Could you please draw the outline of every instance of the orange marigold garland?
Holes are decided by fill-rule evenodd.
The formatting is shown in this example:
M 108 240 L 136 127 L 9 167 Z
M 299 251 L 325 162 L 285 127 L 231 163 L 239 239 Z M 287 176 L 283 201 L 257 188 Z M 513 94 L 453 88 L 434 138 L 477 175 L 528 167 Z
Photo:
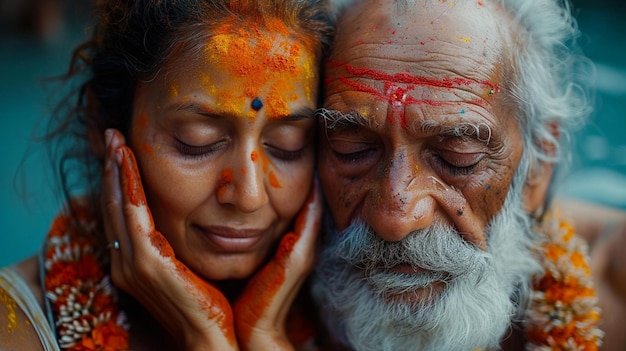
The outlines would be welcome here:
M 541 248 L 540 256 L 545 274 L 534 282 L 534 289 L 530 308 L 526 318 L 526 332 L 528 340 L 526 350 L 538 351 L 559 350 L 582 350 L 587 351 L 598 350 L 602 341 L 603 333 L 597 326 L 601 316 L 588 262 L 586 242 L 575 235 L 573 227 L 558 216 L 547 215 L 538 231 L 545 234 L 545 241 Z
M 94 236 L 79 235 L 83 232 L 93 232 L 96 228 L 85 207 L 75 205 L 73 216 L 61 215 L 56 218 L 48 235 L 45 251 L 45 276 L 44 281 L 47 299 L 50 303 L 59 345 L 62 349 L 76 351 L 90 350 L 103 351 L 129 350 L 129 336 L 125 316 L 117 307 L 115 290 L 110 283 L 110 279 L 103 269 Z

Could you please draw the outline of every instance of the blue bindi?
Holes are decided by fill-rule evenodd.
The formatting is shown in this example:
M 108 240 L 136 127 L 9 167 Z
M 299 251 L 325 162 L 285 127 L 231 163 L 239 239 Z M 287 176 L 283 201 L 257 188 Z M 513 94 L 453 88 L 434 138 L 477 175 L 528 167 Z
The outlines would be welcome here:
M 257 97 L 256 98 L 255 97 L 251 103 L 251 108 L 255 110 L 255 111 L 259 111 L 263 106 L 263 102 Z

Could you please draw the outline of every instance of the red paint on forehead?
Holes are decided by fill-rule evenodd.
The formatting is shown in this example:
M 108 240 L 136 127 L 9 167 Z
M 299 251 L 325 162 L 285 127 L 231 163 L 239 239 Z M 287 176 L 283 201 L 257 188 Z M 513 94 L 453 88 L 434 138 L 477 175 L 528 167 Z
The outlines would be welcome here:
M 336 67 L 343 66 L 349 74 L 357 78 L 369 78 L 384 82 L 384 86 L 382 91 L 375 87 L 361 83 L 351 78 L 339 77 L 339 81 L 357 91 L 370 94 L 382 100 L 387 100 L 397 114 L 402 127 L 406 127 L 407 123 L 404 114 L 404 106 L 411 105 L 446 106 L 452 106 L 454 103 L 425 98 L 418 98 L 409 95 L 409 91 L 415 90 L 416 86 L 446 89 L 458 88 L 464 86 L 479 86 L 483 88 L 488 88 L 491 93 L 499 91 L 499 86 L 488 81 L 481 81 L 457 77 L 455 78 L 445 78 L 440 80 L 428 77 L 418 76 L 403 72 L 391 74 L 367 68 L 354 67 L 350 65 L 337 62 L 330 62 L 330 64 Z M 467 102 L 471 104 L 483 106 L 486 102 L 480 98 Z M 393 123 L 393 115 L 388 115 L 388 121 Z M 334 79 L 326 79 L 326 84 L 331 83 Z
M 491 89 L 497 92 L 499 90 L 499 86 L 488 81 L 481 81 L 457 77 L 453 78 L 445 78 L 440 80 L 432 78 L 414 75 L 404 72 L 400 72 L 393 74 L 386 73 L 367 68 L 354 67 L 348 64 L 345 64 L 346 71 L 352 75 L 357 77 L 370 78 L 396 83 L 412 84 L 422 86 L 429 86 L 441 88 L 456 88 L 462 86 L 468 86 L 477 85 Z

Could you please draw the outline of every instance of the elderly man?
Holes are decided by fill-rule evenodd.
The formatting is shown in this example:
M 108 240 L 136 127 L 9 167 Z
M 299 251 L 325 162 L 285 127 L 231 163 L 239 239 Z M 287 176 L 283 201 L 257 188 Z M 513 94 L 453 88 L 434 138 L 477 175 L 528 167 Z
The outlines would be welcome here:
M 566 154 L 558 142 L 571 126 L 580 122 L 590 110 L 572 69 L 585 60 L 567 51 L 565 44 L 576 31 L 571 15 L 554 0 L 484 1 L 421 1 L 365 0 L 348 7 L 339 18 L 336 40 L 326 68 L 326 97 L 321 116 L 319 174 L 330 211 L 328 240 L 315 274 L 313 291 L 334 346 L 357 350 L 549 350 L 594 350 L 601 344 L 603 333 L 596 327 L 601 315 L 587 260 L 586 243 L 574 235 L 573 227 L 547 208 L 554 164 Z

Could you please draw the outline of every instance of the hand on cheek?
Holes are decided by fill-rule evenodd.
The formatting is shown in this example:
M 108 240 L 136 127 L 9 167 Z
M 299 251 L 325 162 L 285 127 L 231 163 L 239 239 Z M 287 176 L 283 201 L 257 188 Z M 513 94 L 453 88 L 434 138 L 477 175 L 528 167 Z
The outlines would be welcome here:
M 119 249 L 111 249 L 111 275 L 114 284 L 134 297 L 176 338 L 178 343 L 186 350 L 203 349 L 236 350 L 232 311 L 228 302 L 219 290 L 196 275 L 175 257 L 173 250 L 164 236 L 156 230 L 145 196 L 135 158 L 131 150 L 126 146 L 123 136 L 117 131 L 110 130 L 106 132 L 107 148 L 102 193 L 104 225 L 108 242 L 119 241 Z
M 237 336 L 243 350 L 294 350 L 285 332 L 285 326 L 287 314 L 301 287 L 313 266 L 315 259 L 315 246 L 322 215 L 321 195 L 316 181 L 303 208 L 296 219 L 295 230 L 284 235 L 274 257 L 251 279 L 243 293 L 234 305 L 235 321 Z

